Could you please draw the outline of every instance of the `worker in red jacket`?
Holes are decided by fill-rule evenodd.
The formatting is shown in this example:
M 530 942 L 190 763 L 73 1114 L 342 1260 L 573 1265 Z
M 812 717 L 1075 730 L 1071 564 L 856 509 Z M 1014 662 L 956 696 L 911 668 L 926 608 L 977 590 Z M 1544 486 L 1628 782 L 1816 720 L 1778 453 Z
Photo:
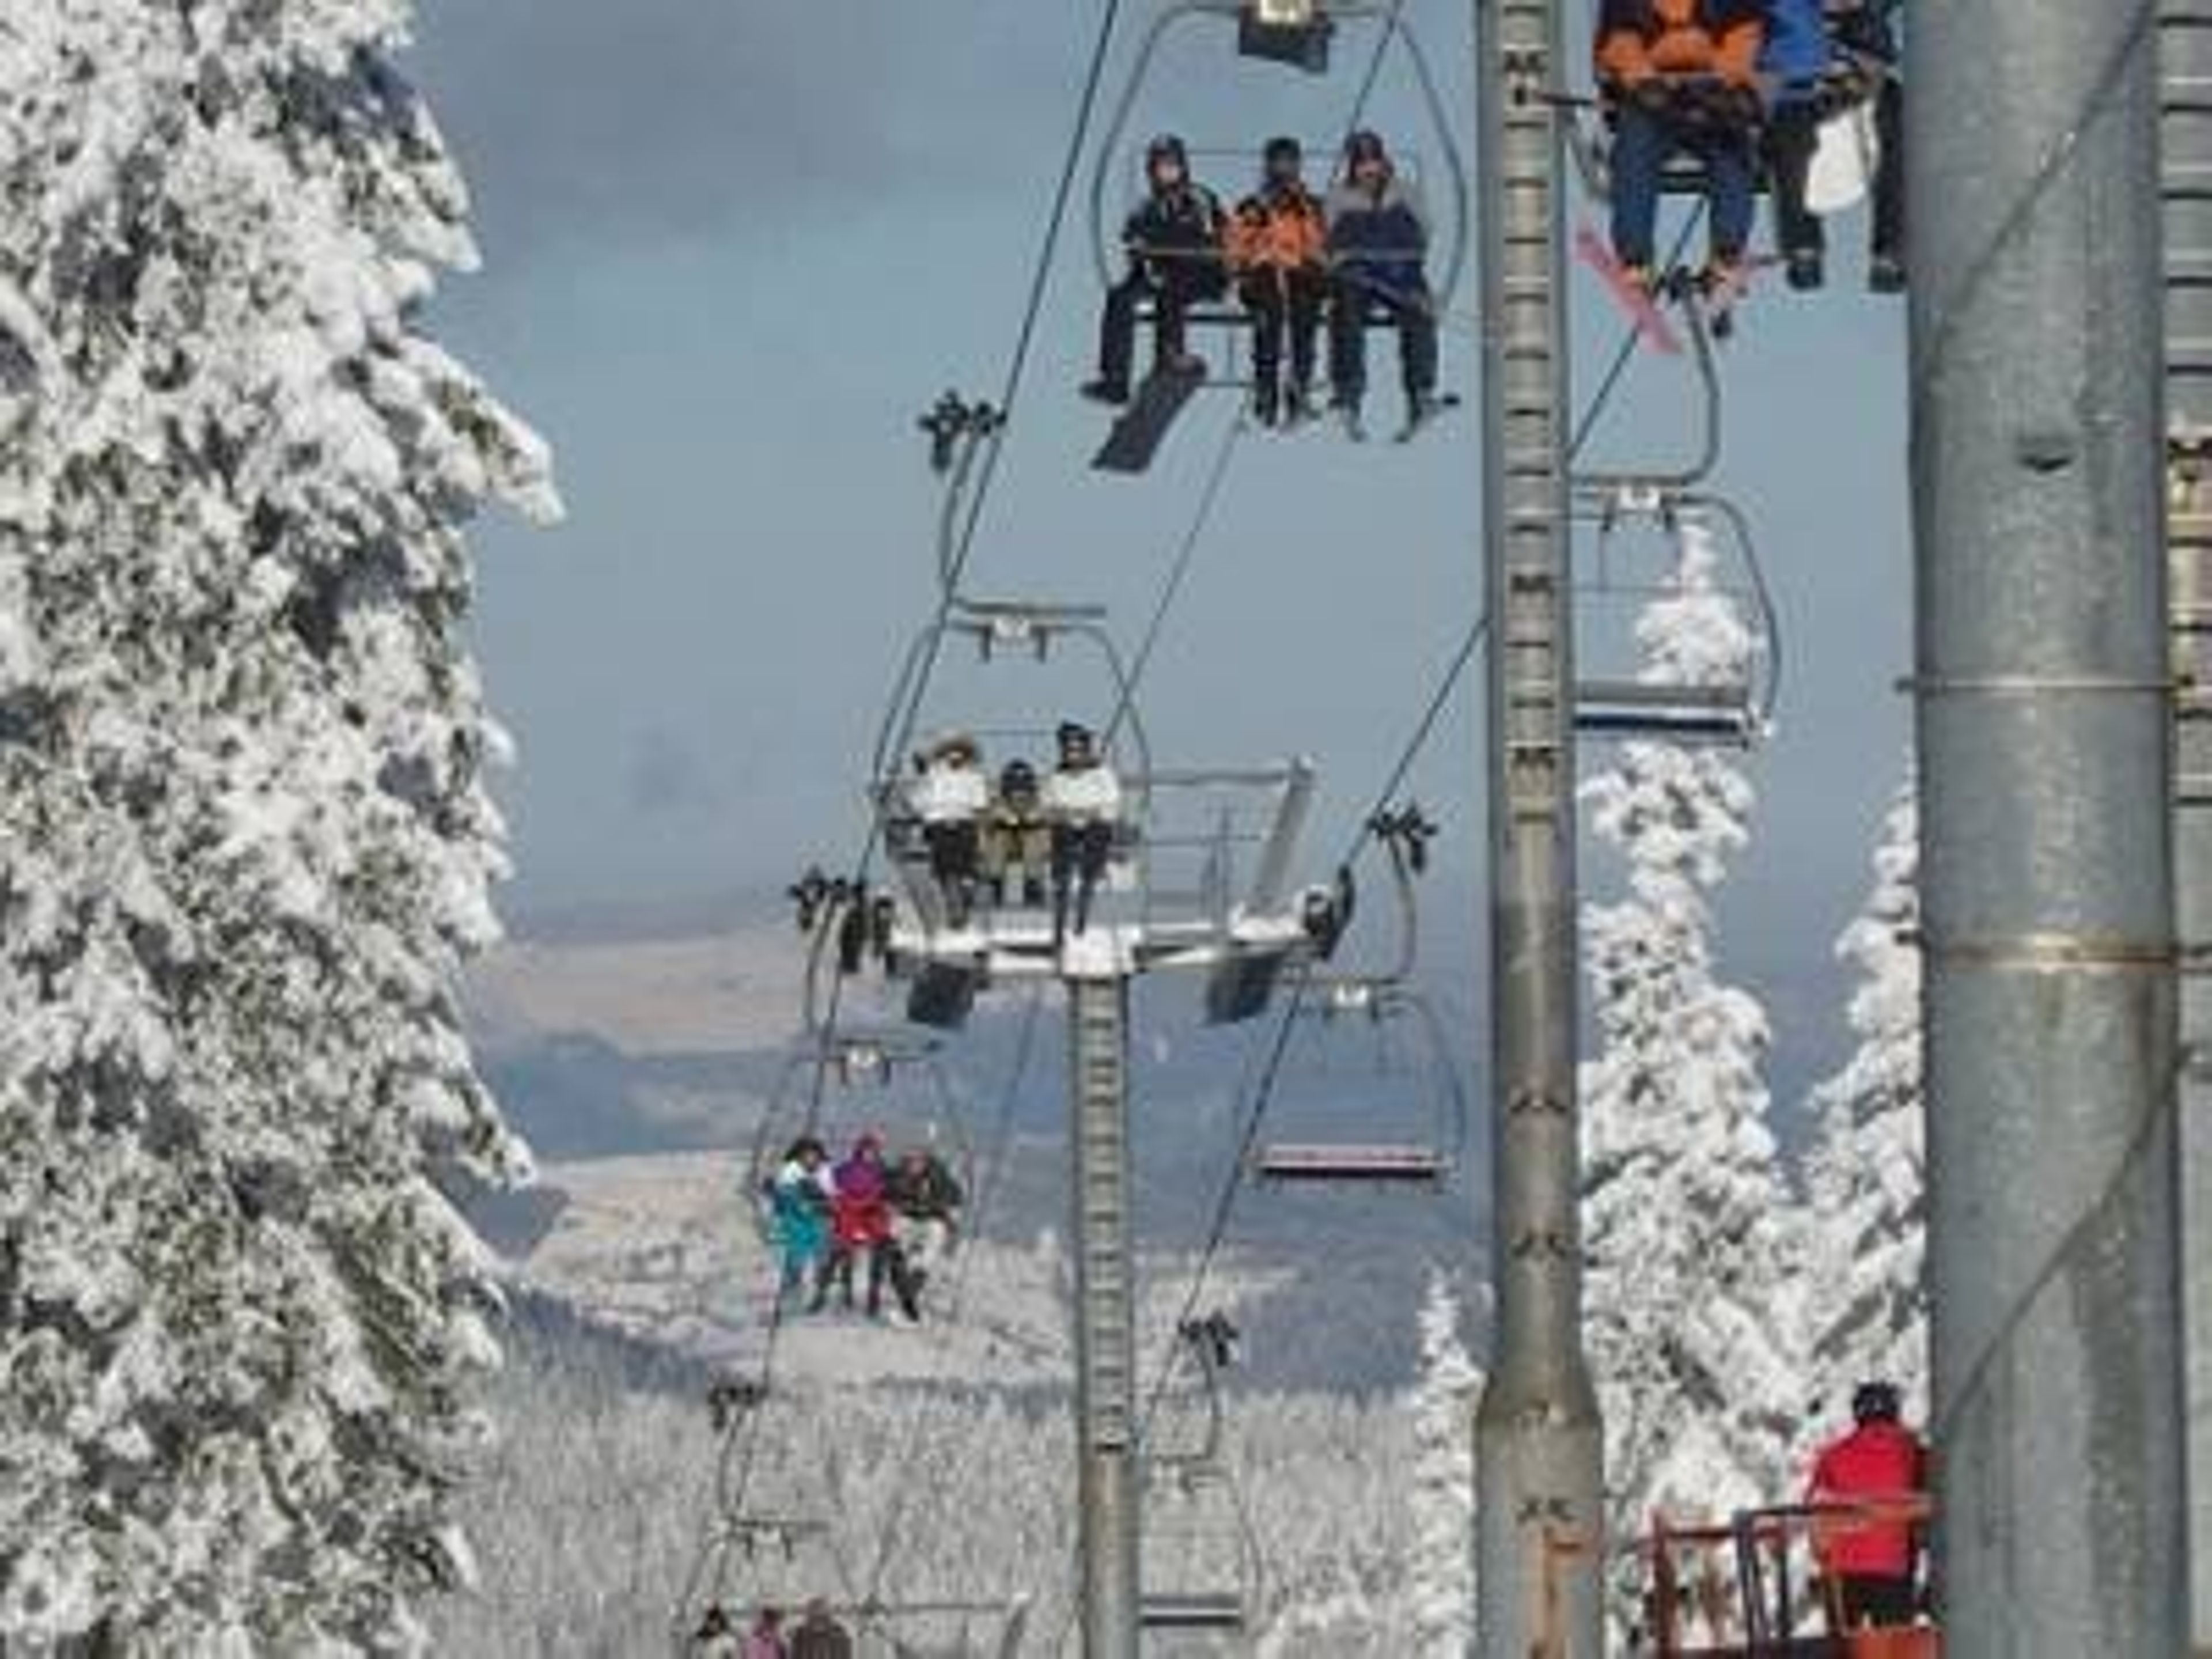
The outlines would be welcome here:
M 1815 1521 L 1814 1547 L 1827 1583 L 1829 1617 L 1837 1633 L 1869 1626 L 1883 1628 L 1911 1626 L 1916 1613 L 1916 1573 L 1923 1534 L 1920 1514 L 1928 1485 L 1928 1449 L 1903 1422 L 1899 1391 L 1892 1382 L 1862 1383 L 1852 1396 L 1853 1429 L 1823 1449 L 1815 1460 L 1805 1500 L 1809 1505 L 1860 1510 L 1861 1513 Z

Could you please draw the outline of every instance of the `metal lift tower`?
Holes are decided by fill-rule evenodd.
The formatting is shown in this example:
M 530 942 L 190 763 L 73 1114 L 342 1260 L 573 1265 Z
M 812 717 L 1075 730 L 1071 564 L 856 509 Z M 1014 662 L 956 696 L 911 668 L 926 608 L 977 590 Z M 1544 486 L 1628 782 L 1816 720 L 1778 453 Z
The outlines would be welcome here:
M 2161 7 L 2161 181 L 2165 233 L 2170 611 L 2177 685 L 2175 807 L 2176 921 L 2185 969 L 2180 983 L 2180 1091 L 2193 1651 L 2212 1656 L 2212 0 L 2165 0 Z
M 1498 1304 L 1497 1348 L 1476 1418 L 1480 1650 L 1489 1659 L 1594 1659 L 1601 1652 L 1596 1568 L 1601 1540 L 1601 1423 L 1583 1347 L 1576 1054 L 1575 768 L 1569 501 L 1565 413 L 1569 380 L 1564 303 L 1564 143 L 1548 94 L 1563 81 L 1559 0 L 1477 0 L 1486 589 L 1492 641 L 1489 693 L 1493 1172 L 1492 1257 Z
M 2170 674 L 2164 554 L 2155 13 L 2152 0 L 2075 6 L 1948 0 L 1914 10 L 1909 125 L 1917 726 L 1923 794 L 1923 871 L 1939 1537 L 1947 1650 L 1964 1656 L 2172 1655 L 2187 1650 L 2177 1134 Z

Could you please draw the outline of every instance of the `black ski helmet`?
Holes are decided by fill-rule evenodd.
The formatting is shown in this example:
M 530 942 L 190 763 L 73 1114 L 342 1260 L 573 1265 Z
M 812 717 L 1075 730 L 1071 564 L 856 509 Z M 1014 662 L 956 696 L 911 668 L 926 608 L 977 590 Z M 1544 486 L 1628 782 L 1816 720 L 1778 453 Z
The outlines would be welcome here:
M 1900 1392 L 1895 1384 L 1884 1381 L 1870 1381 L 1859 1384 L 1853 1395 L 1851 1407 L 1854 1420 L 1862 1424 L 1876 1421 L 1896 1423 L 1902 1419 L 1902 1403 Z
M 1303 149 L 1296 137 L 1279 136 L 1267 140 L 1262 153 L 1263 170 L 1269 178 L 1296 176 L 1303 164 Z
M 1179 170 L 1187 174 L 1188 168 L 1188 155 L 1184 143 L 1178 136 L 1170 133 L 1163 133 L 1156 136 L 1148 143 L 1146 152 L 1146 169 L 1149 177 L 1163 161 L 1172 161 Z

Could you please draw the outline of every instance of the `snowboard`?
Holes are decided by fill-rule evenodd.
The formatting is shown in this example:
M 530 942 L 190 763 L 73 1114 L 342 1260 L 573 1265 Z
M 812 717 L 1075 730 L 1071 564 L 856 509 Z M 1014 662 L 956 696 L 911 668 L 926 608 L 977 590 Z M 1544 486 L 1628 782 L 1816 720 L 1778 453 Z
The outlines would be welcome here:
M 1644 342 L 1663 355 L 1680 356 L 1683 349 L 1681 339 L 1649 292 L 1631 278 L 1609 246 L 1595 229 L 1586 225 L 1579 228 L 1574 240 L 1577 256 L 1596 273 L 1635 324 Z
M 1174 421 L 1206 379 L 1206 368 L 1200 363 L 1192 369 L 1158 368 L 1138 387 L 1133 402 L 1117 419 L 1091 464 L 1096 469 L 1136 475 L 1147 470 Z

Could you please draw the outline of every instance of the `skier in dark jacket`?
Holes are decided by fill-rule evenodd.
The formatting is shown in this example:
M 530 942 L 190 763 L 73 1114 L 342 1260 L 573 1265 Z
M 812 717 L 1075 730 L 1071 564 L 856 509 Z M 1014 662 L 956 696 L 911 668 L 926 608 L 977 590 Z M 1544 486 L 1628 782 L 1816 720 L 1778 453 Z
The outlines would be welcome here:
M 1140 301 L 1148 296 L 1154 301 L 1155 370 L 1190 371 L 1199 366 L 1186 350 L 1186 313 L 1192 305 L 1224 295 L 1227 284 L 1222 251 L 1224 221 L 1218 198 L 1190 177 L 1187 152 L 1181 138 L 1164 134 L 1152 141 L 1146 152 L 1147 198 L 1125 223 L 1122 240 L 1129 258 L 1127 274 L 1108 294 L 1101 324 L 1098 376 L 1083 387 L 1084 395 L 1110 404 L 1125 404 L 1130 397 L 1137 312 Z
M 1323 204 L 1304 183 L 1302 149 L 1295 137 L 1279 137 L 1266 144 L 1261 188 L 1239 204 L 1226 228 L 1229 266 L 1237 277 L 1240 298 L 1253 319 L 1253 416 L 1263 425 L 1297 422 L 1310 414 L 1310 395 L 1316 374 L 1318 335 L 1329 288 L 1326 264 L 1327 228 Z M 1286 386 L 1281 377 L 1287 336 L 1291 374 Z
M 1596 70 L 1602 97 L 1615 126 L 1611 183 L 1613 249 L 1626 276 L 1647 288 L 1654 286 L 1657 213 L 1666 163 L 1677 153 L 1692 155 L 1705 171 L 1710 211 L 1709 287 L 1740 283 L 1756 214 L 1757 137 L 1763 109 L 1756 77 L 1765 35 L 1765 0 L 1602 0 L 1596 39 Z
M 1435 411 L 1437 349 L 1436 309 L 1424 269 L 1430 239 L 1427 216 L 1411 186 L 1399 178 L 1382 138 L 1371 131 L 1353 132 L 1345 147 L 1342 172 L 1326 203 L 1332 283 L 1330 316 L 1332 401 L 1354 437 L 1362 435 L 1360 409 L 1366 382 L 1365 328 L 1370 314 L 1378 313 L 1399 329 L 1401 374 L 1407 402 L 1407 433 L 1423 424 Z
M 807 1602 L 802 1620 L 791 1632 L 788 1646 L 790 1659 L 854 1659 L 855 1650 L 851 1635 L 831 1614 L 825 1601 L 818 1598 Z
M 1762 73 L 1774 89 L 1766 146 L 1774 188 L 1778 233 L 1788 282 L 1800 290 L 1819 288 L 1825 279 L 1826 236 L 1821 219 L 1807 207 L 1808 184 L 1824 122 L 1871 100 L 1878 157 L 1872 185 L 1873 209 L 1868 283 L 1877 293 L 1896 293 L 1904 288 L 1903 86 L 1897 72 L 1899 55 L 1894 21 L 1899 0 L 1771 0 Z

